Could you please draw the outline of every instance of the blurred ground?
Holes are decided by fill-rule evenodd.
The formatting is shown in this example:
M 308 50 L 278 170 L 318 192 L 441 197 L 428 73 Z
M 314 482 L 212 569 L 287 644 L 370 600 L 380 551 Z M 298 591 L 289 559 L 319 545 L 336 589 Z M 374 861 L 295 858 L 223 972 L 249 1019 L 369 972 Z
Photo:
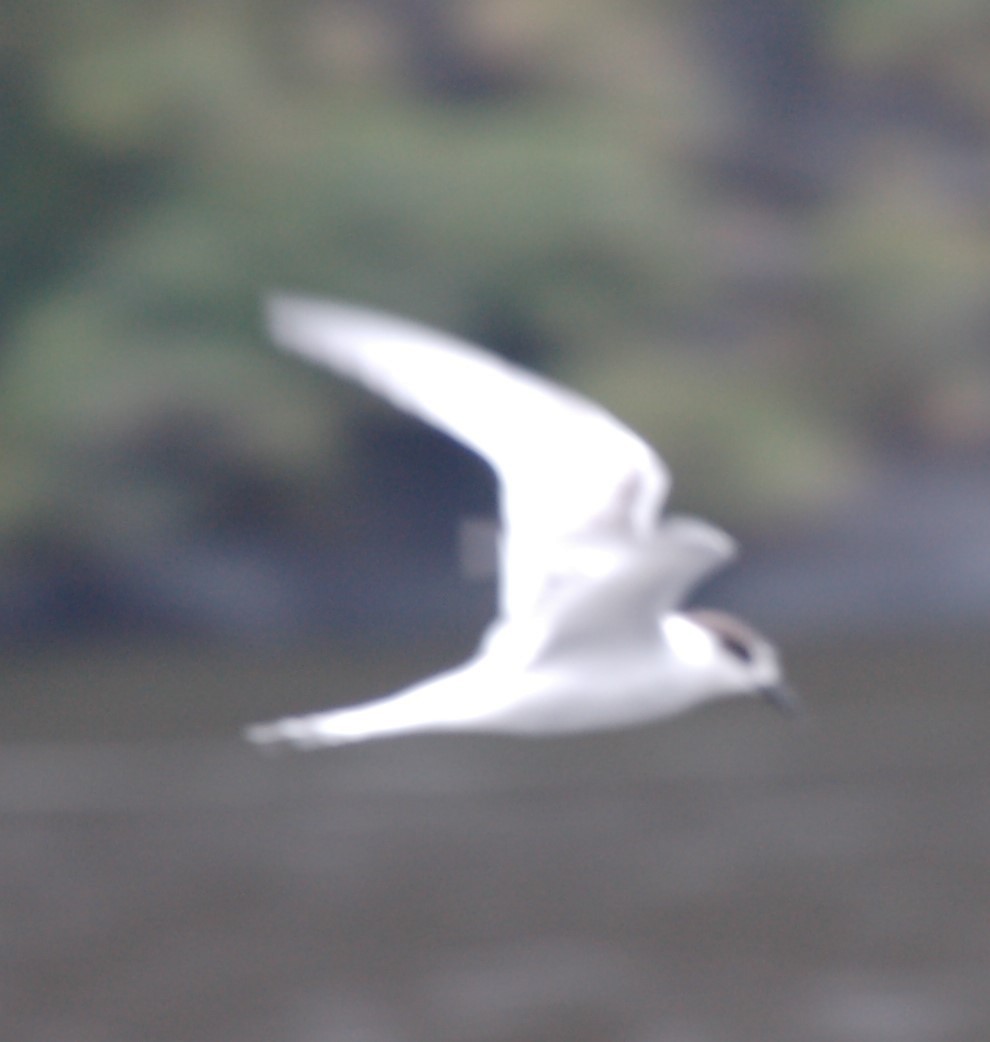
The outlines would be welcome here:
M 990 617 L 990 307 L 990 10 L 979 4 L 713 0 L 704 3 L 318 0 L 264 4 L 108 1 L 61 10 L 55 31 L 44 5 L 1 4 L 0 323 L 0 1039 L 8 1042 L 984 1042 L 990 1037 L 986 618 Z M 491 609 L 492 587 L 463 583 L 454 556 L 461 523 L 493 511 L 491 477 L 464 451 L 270 349 L 257 313 L 259 296 L 274 286 L 368 302 L 464 334 L 599 400 L 661 449 L 676 478 L 673 507 L 717 520 L 740 538 L 746 558 L 704 593 L 779 638 L 813 714 L 793 727 L 755 705 L 724 705 L 639 733 L 539 744 L 448 737 L 268 760 L 238 741 L 244 722 L 388 690 L 467 651 Z
M 495 739 L 419 739 L 306 756 L 263 757 L 236 741 L 241 721 L 372 689 L 437 664 L 452 648 L 409 649 L 387 661 L 358 649 L 245 654 L 164 647 L 96 654 L 86 648 L 6 661 L 0 796 L 0 890 L 5 911 L 0 1036 L 9 1041 L 395 1042 L 743 1042 L 788 1038 L 814 1042 L 983 1042 L 990 1034 L 988 880 L 990 825 L 985 640 L 945 637 L 791 650 L 794 675 L 811 705 L 809 721 L 794 726 L 753 705 L 718 705 L 664 726 L 594 739 L 532 743 Z

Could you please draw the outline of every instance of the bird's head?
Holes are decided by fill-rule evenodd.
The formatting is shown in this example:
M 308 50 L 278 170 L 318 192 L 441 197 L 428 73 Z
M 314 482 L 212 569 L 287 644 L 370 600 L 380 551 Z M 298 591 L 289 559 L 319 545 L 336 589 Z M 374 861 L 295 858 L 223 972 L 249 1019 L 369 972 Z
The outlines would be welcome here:
M 695 609 L 667 616 L 663 621 L 664 635 L 677 656 L 686 663 L 703 670 L 718 693 L 726 695 L 745 695 L 762 697 L 781 712 L 792 715 L 799 710 L 798 700 L 786 682 L 777 651 L 774 645 L 750 626 L 729 613 L 708 609 Z

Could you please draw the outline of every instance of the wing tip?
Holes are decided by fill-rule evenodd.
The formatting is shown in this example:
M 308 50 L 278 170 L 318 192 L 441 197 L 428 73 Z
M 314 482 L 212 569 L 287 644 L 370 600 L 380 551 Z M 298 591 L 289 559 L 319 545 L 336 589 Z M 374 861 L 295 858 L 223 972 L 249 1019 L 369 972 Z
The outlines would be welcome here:
M 265 294 L 262 300 L 262 311 L 265 326 L 274 344 L 284 350 L 299 352 L 300 334 L 311 325 L 315 309 L 321 306 L 314 298 L 288 291 L 274 290 Z
M 286 717 L 270 721 L 248 725 L 242 733 L 247 742 L 269 752 L 277 752 L 289 748 L 306 751 L 324 747 L 342 745 L 362 741 L 367 735 L 359 729 L 352 732 L 348 727 L 333 726 L 339 719 L 339 713 L 331 712 Z
M 243 737 L 249 743 L 270 752 L 279 751 L 289 747 L 300 749 L 310 749 L 321 743 L 315 741 L 314 731 L 302 717 L 287 717 L 272 721 L 250 725 L 244 728 Z
M 323 360 L 331 342 L 342 336 L 353 339 L 356 331 L 365 335 L 375 328 L 373 323 L 380 324 L 389 317 L 363 305 L 347 303 L 339 300 L 277 289 L 266 293 L 261 300 L 264 323 L 274 344 L 286 351 Z

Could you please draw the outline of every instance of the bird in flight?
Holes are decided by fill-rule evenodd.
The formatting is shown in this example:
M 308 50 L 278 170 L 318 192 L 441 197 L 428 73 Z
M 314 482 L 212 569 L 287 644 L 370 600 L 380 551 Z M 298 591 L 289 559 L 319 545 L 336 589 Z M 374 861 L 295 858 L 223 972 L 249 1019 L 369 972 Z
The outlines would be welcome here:
M 527 736 L 560 735 L 643 725 L 719 697 L 757 696 L 786 711 L 794 705 L 774 646 L 748 625 L 724 612 L 680 608 L 689 591 L 735 556 L 735 541 L 705 520 L 661 514 L 671 481 L 665 464 L 641 438 L 596 403 L 467 342 L 410 321 L 352 305 L 278 295 L 268 302 L 269 327 L 275 343 L 360 384 L 467 446 L 489 463 L 498 478 L 500 501 L 499 591 L 497 612 L 472 659 L 372 702 L 252 725 L 245 733 L 251 742 L 311 748 L 426 732 L 488 732 Z

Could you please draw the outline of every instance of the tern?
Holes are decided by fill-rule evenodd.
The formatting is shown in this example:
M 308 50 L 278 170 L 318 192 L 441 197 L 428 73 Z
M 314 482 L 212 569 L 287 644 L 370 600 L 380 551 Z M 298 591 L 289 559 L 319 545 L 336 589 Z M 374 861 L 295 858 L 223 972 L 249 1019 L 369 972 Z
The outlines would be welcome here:
M 426 732 L 487 732 L 526 736 L 551 736 L 638 726 L 667 717 L 718 697 L 760 696 L 784 711 L 795 706 L 774 646 L 751 627 L 723 611 L 681 609 L 692 589 L 735 556 L 735 542 L 725 532 L 698 518 L 662 515 L 671 481 L 666 465 L 645 441 L 596 403 L 472 344 L 411 321 L 343 303 L 278 294 L 267 302 L 268 327 L 275 343 L 361 385 L 469 447 L 494 469 L 500 492 L 499 592 L 497 612 L 472 658 L 462 664 L 389 695 L 365 703 L 253 725 L 245 731 L 250 742 L 312 748 Z

